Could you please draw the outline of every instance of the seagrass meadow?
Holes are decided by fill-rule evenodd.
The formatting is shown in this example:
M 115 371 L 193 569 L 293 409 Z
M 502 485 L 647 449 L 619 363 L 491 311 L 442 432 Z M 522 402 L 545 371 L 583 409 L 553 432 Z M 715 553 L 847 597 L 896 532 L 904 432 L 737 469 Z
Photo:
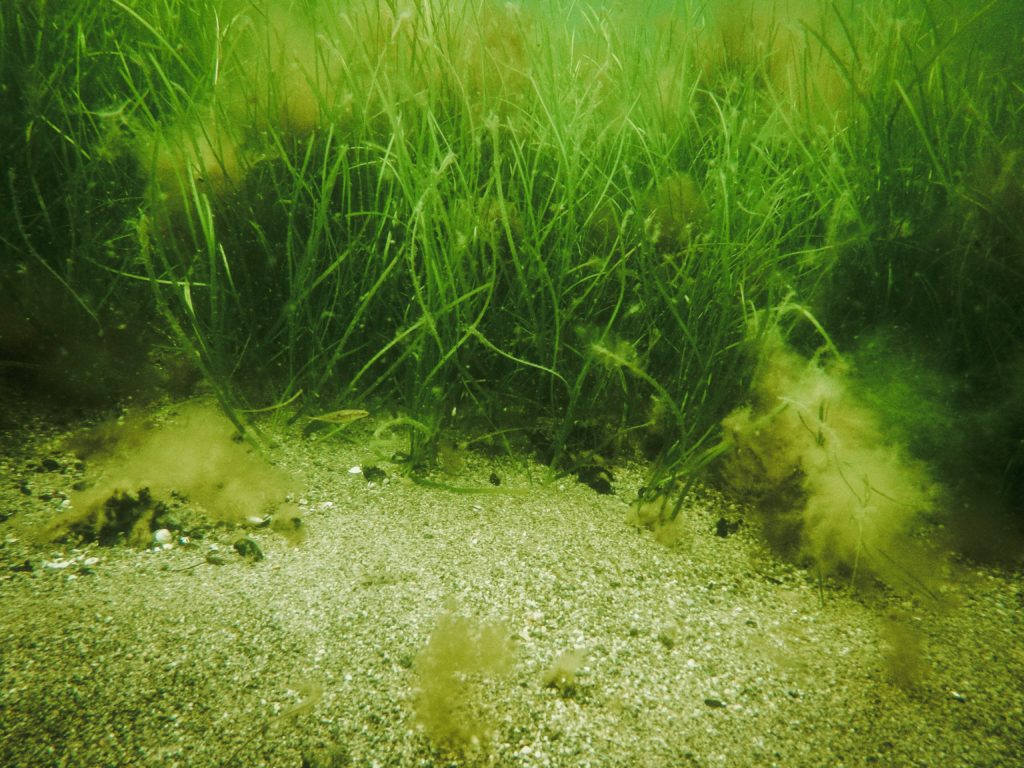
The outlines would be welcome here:
M 642 0 L 638 2 L 450 0 L 9 0 L 0 7 L 0 557 L 8 634 L 0 674 L 0 762 L 13 765 L 835 765 L 886 764 L 1011 765 L 1022 722 L 1024 506 L 1024 19 L 1018 0 Z M 70 693 L 58 662 L 31 639 L 57 605 L 77 616 L 59 630 L 63 659 L 74 627 L 119 616 L 116 595 L 134 589 L 124 611 L 162 614 L 135 666 L 107 648 L 84 654 L 68 674 L 93 686 L 83 666 L 150 681 L 161 663 L 166 689 L 102 699 L 105 715 L 155 699 L 166 727 L 60 727 Z M 854 662 L 840 697 L 865 730 L 823 751 L 806 746 L 835 714 L 810 671 L 814 647 L 844 657 L 846 631 Z M 240 635 L 226 654 L 239 708 L 225 715 L 214 644 L 179 667 L 168 649 L 192 619 L 195 636 Z M 336 668 L 303 620 L 373 634 L 372 613 L 388 631 Z M 228 624 L 212 626 L 168 603 L 186 580 Z M 773 683 L 804 718 L 773 741 Z M 649 637 L 665 668 L 648 679 L 624 649 Z M 736 577 L 737 625 L 726 621 L 714 561 Z M 625 623 L 575 617 L 588 589 L 619 591 L 596 609 Z M 891 707 L 891 726 L 872 731 L 868 695 Z M 745 725 L 709 723 L 706 713 L 756 713 Z M 335 614 L 300 609 L 313 596 L 342 601 Z M 507 709 L 486 692 L 496 679 L 512 680 Z M 672 605 L 656 618 L 627 617 L 631 606 Z M 1004 658 L 971 661 L 966 637 Z M 638 687 L 659 702 L 642 728 Z M 222 752 L 196 742 L 205 726 L 223 738 Z M 62 706 L 40 699 L 43 683 L 64 690 Z M 694 712 L 668 680 L 692 682 Z M 286 604 L 264 581 L 287 573 Z M 502 573 L 470 557 L 478 539 Z M 725 621 L 696 632 L 682 614 Z M 230 582 L 241 595 L 232 610 L 220 603 Z M 625 722 L 643 737 L 615 746 Z M 286 656 L 247 668 L 271 646 Z M 973 691 L 958 673 L 980 669 Z

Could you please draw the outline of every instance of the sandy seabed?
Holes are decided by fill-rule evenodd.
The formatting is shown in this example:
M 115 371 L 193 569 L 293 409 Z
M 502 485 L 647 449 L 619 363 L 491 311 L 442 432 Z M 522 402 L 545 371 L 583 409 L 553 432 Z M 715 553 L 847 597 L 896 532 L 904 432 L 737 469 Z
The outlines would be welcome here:
M 507 766 L 1020 766 L 1024 739 L 1024 579 L 1021 572 L 946 559 L 936 595 L 850 588 L 784 562 L 765 546 L 755 517 L 711 490 L 698 491 L 683 508 L 683 536 L 671 548 L 625 523 L 627 507 L 644 479 L 642 466 L 615 469 L 615 495 L 602 495 L 569 477 L 552 479 L 531 458 L 467 454 L 457 474 L 438 478 L 446 484 L 479 490 L 459 493 L 411 483 L 384 462 L 389 478 L 375 483 L 349 469 L 371 461 L 358 429 L 332 441 L 304 438 L 299 429 L 278 429 L 270 456 L 278 467 L 302 479 L 296 497 L 306 535 L 298 545 L 268 528 L 214 529 L 202 540 L 161 549 L 31 544 L 23 534 L 25 521 L 52 518 L 72 477 L 40 467 L 66 432 L 26 414 L 4 424 L 0 508 L 9 519 L 0 528 L 0 764 L 7 766 L 254 766 L 289 767 L 484 765 Z M 451 667 L 443 701 L 424 702 L 424 650 L 452 615 L 469 629 L 440 654 Z M 481 660 L 472 627 L 497 627 L 505 632 L 509 657 L 499 671 Z M 449 744 L 439 746 L 423 726 L 425 707 L 452 719 Z M 240 555 L 231 545 L 247 535 L 266 555 L 260 562 Z M 721 517 L 743 524 L 726 538 L 715 534 Z M 553 685 L 552 666 L 560 657 L 576 660 Z

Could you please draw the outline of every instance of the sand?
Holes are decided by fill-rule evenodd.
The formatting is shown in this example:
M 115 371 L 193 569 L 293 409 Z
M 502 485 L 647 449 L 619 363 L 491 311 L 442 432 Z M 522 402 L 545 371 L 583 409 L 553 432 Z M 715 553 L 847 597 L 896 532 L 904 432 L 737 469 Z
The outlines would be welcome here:
M 1020 766 L 1024 735 L 1024 578 L 1019 570 L 963 562 L 952 556 L 935 562 L 936 593 L 848 585 L 785 562 L 765 545 L 755 515 L 711 490 L 699 488 L 683 509 L 683 535 L 672 547 L 625 523 L 627 509 L 644 479 L 643 466 L 615 467 L 614 495 L 601 495 L 570 477 L 554 477 L 529 457 L 465 453 L 453 471 L 429 476 L 462 492 L 412 483 L 382 457 L 382 444 L 368 439 L 370 424 L 324 441 L 293 427 L 267 425 L 272 463 L 299 479 L 293 502 L 301 511 L 305 538 L 298 544 L 266 527 L 215 527 L 201 540 L 148 549 L 30 543 L 25 526 L 52 518 L 77 478 L 90 472 L 59 451 L 61 436 L 74 426 L 22 412 L 4 423 L 0 509 L 10 519 L 0 527 L 0 764 L 7 766 L 442 766 Z M 441 744 L 423 724 L 439 711 L 452 725 Z M 243 558 L 231 545 L 246 535 L 260 546 L 264 559 Z M 389 477 L 372 483 L 350 469 L 377 462 Z M 743 523 L 725 538 L 715 534 L 721 517 Z M 424 662 L 428 642 L 446 670 Z M 551 667 L 560 657 L 567 668 L 555 676 Z

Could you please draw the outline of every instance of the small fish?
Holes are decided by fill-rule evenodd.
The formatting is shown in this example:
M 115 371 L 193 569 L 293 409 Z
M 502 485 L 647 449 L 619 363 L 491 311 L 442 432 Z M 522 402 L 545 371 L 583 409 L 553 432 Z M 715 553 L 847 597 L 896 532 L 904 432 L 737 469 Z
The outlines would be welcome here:
M 303 429 L 303 435 L 307 437 L 313 433 L 329 427 L 333 427 L 328 436 L 335 434 L 354 422 L 369 416 L 369 412 L 361 409 L 343 409 L 314 416 L 309 416 Z
M 308 417 L 310 421 L 320 422 L 338 425 L 346 425 L 369 416 L 369 412 L 361 409 L 342 409 L 335 411 Z

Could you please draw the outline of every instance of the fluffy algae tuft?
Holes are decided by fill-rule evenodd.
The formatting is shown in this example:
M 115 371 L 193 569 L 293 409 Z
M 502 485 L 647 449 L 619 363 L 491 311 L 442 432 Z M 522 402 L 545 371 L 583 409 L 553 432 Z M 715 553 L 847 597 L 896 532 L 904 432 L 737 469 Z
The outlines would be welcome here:
M 71 509 L 53 522 L 43 536 L 53 541 L 76 531 L 95 529 L 98 534 L 108 530 L 111 517 L 131 498 L 137 497 L 147 508 L 172 499 L 184 500 L 213 522 L 240 523 L 249 517 L 279 514 L 286 508 L 285 497 L 294 487 L 294 480 L 237 439 L 234 426 L 212 403 L 198 400 L 182 404 L 160 421 L 140 412 L 101 424 L 74 437 L 68 446 L 86 463 L 93 480 L 91 486 L 71 496 Z M 151 513 L 140 517 L 126 540 L 137 545 L 149 543 L 145 522 L 155 519 Z M 288 510 L 288 519 L 296 517 Z
M 757 504 L 764 513 L 766 531 L 775 544 L 792 555 L 813 561 L 821 570 L 848 573 L 854 580 L 859 572 L 869 572 L 891 585 L 910 582 L 915 588 L 925 588 L 912 563 L 923 555 L 912 539 L 914 524 L 933 508 L 939 487 L 924 464 L 911 458 L 902 444 L 889 440 L 875 413 L 850 386 L 842 361 L 808 360 L 785 345 L 777 331 L 766 334 L 749 404 L 733 411 L 722 423 L 733 448 L 719 464 L 720 477 L 733 490 Z
M 454 603 L 449 603 L 439 617 L 426 645 L 414 661 L 419 684 L 413 703 L 414 718 L 436 747 L 459 754 L 472 754 L 486 748 L 496 730 L 498 697 L 494 695 L 493 681 L 509 674 L 515 662 L 515 651 L 506 626 L 499 620 L 480 621 L 457 613 Z

